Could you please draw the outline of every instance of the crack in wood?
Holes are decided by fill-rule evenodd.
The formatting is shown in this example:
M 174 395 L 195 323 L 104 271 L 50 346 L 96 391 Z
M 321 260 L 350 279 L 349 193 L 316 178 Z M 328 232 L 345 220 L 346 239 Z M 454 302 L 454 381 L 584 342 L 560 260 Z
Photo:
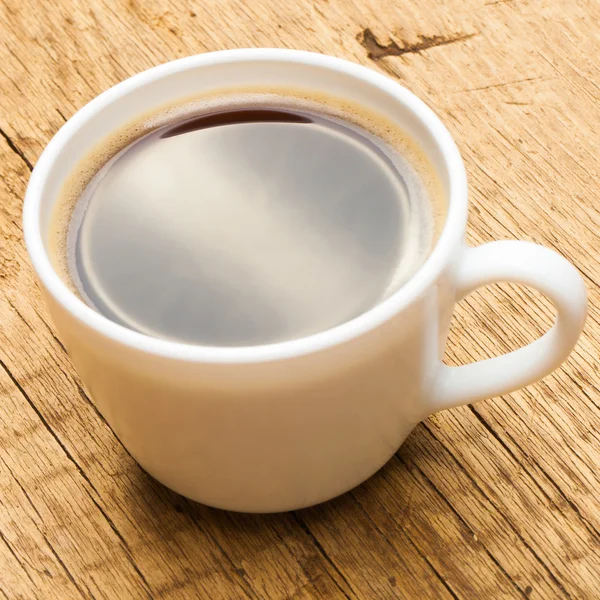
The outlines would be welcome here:
M 5 296 L 5 300 L 21 320 L 31 332 L 35 333 L 34 329 L 33 328 L 25 318 L 23 315 L 13 303 L 8 296 Z
M 86 597 L 83 591 L 77 583 L 74 578 L 46 536 L 38 527 L 37 529 L 49 549 L 65 573 L 67 577 L 78 591 L 79 591 L 82 597 Z M 15 482 L 25 496 L 32 509 L 36 514 L 43 525 L 44 520 L 27 492 L 7 463 L 3 461 L 4 465 Z M 33 583 L 27 570 L 23 564 L 19 563 L 24 570 L 30 580 Z M 89 589 L 86 590 L 89 592 L 89 597 L 93 598 L 93 595 Z M 44 573 L 52 577 L 45 568 Z M 6 539 L 3 540 L 8 544 Z M 9 545 L 9 550 L 12 550 Z M 15 553 L 12 554 L 16 557 Z
M 68 379 L 73 381 L 82 400 L 90 406 L 100 421 L 104 423 L 109 428 L 117 442 L 130 457 L 134 460 L 129 452 L 113 430 L 95 404 L 83 388 L 80 383 L 75 380 L 56 360 L 56 366 L 57 366 L 65 376 Z M 65 347 L 49 325 L 36 311 L 37 315 L 45 326 L 52 337 L 68 357 L 68 353 Z M 34 332 L 33 328 L 21 312 L 17 308 L 7 296 L 6 301 L 29 329 L 30 331 Z
M 565 595 L 567 593 L 561 582 L 551 569 L 524 538 L 520 532 L 505 515 L 501 509 L 482 488 L 469 472 L 467 469 L 441 439 L 437 437 L 427 422 L 423 423 L 424 430 L 428 432 L 430 436 L 446 450 L 459 470 L 461 471 L 473 486 L 481 495 L 495 510 L 500 515 L 517 538 L 530 553 L 545 571 L 555 585 L 561 589 Z
M 577 505 L 571 500 L 556 481 L 551 477 L 540 463 L 528 455 L 512 436 L 506 431 L 505 434 L 510 440 L 524 455 L 529 457 L 530 461 L 536 466 L 563 500 L 579 518 L 594 540 L 596 545 L 600 547 L 600 533 L 581 511 Z M 574 455 L 576 453 L 573 448 L 569 448 Z M 517 413 L 511 405 L 510 410 Z
M 31 172 L 33 170 L 33 166 L 31 162 L 27 158 L 23 152 L 12 140 L 4 131 L 1 127 L 0 130 L 0 134 L 6 141 L 10 149 L 18 155 L 26 165 Z
M 70 581 L 80 594 L 84 598 L 92 598 L 90 599 L 95 600 L 94 596 L 87 586 L 86 587 L 88 593 L 86 594 L 79 585 L 72 574 L 66 566 L 64 562 L 56 551 L 50 543 L 46 536 L 42 534 L 45 542 L 53 555 L 55 559 L 62 568 Z
M 66 456 L 72 463 L 80 474 L 95 492 L 98 493 L 86 474 L 51 427 L 48 422 L 16 378 L 12 373 L 3 360 L 0 359 L 0 365 L 35 413 Z
M 16 484 L 24 495 L 32 509 L 36 514 L 40 522 L 43 523 L 43 519 L 28 493 L 5 460 L 2 460 L 2 463 Z
M 462 525 L 474 536 L 475 532 L 468 523 L 454 506 L 442 492 L 416 463 L 411 461 L 411 463 L 439 497 L 448 507 Z M 525 597 L 523 590 L 517 584 L 495 556 L 484 544 L 481 544 L 483 550 L 517 592 L 523 597 Z M 394 456 L 408 469 L 407 461 L 397 452 Z
M 82 400 L 90 406 L 96 415 L 110 430 L 114 438 L 128 456 L 137 464 L 135 460 L 104 417 L 90 397 L 79 382 L 70 374 L 55 360 L 57 366 L 67 378 L 73 381 Z M 64 345 L 54 332 L 54 331 L 44 318 L 35 310 L 36 314 L 54 340 L 61 348 L 68 357 L 68 351 Z M 32 332 L 33 328 L 8 298 L 6 300 Z
M 53 329 L 42 315 L 34 308 L 34 311 L 44 325 L 47 329 L 49 333 L 56 343 L 61 347 L 64 352 L 68 355 L 68 351 L 62 342 L 57 336 Z
M 473 88 L 469 88 L 459 91 L 464 92 L 471 92 L 487 90 L 502 87 L 528 82 L 544 79 L 542 76 L 537 76 L 533 77 L 529 77 L 511 81 L 495 83 L 490 84 L 483 86 Z
M 21 568 L 24 572 L 27 577 L 34 586 L 36 586 L 32 579 L 28 571 L 23 564 L 20 558 L 15 551 L 2 531 L 0 529 L 0 538 L 14 558 L 17 563 Z
M 379 41 L 370 28 L 365 28 L 357 37 L 358 41 L 367 50 L 369 58 L 375 61 L 378 61 L 383 58 L 393 56 L 401 56 L 407 54 L 418 54 L 429 49 L 452 44 L 468 40 L 476 35 L 475 33 L 467 34 L 455 34 L 450 36 L 438 35 L 429 36 L 419 35 L 416 43 L 410 44 L 406 42 L 402 42 L 402 47 L 392 39 L 388 44 L 383 44 Z
M 74 383 L 82 400 L 90 405 L 97 417 L 110 429 L 118 443 L 122 446 L 126 453 L 130 456 L 130 454 L 114 432 L 102 414 L 80 384 L 56 361 L 55 362 L 57 367 L 58 367 L 68 380 L 73 380 Z M 31 332 L 36 332 L 21 312 L 17 308 L 7 296 L 6 299 L 7 302 Z M 62 349 L 68 357 L 68 353 L 65 347 L 59 339 L 54 333 L 52 329 L 46 321 L 36 312 L 36 313 L 49 332 L 52 337 Z
M 318 579 L 323 575 L 327 575 L 339 591 L 347 600 L 351 600 L 351 598 L 329 571 L 320 572 L 316 575 L 307 568 L 307 562 L 303 561 L 299 561 L 300 568 L 307 579 L 307 583 L 299 583 L 298 578 L 292 597 L 297 597 L 303 591 L 307 591 L 312 587 L 316 589 Z M 315 544 L 316 539 L 307 527 L 308 533 L 301 527 L 297 513 L 288 513 L 291 517 L 307 536 L 318 554 L 323 557 L 331 564 L 324 553 L 324 548 L 319 549 L 319 545 Z M 295 556 L 294 550 L 288 545 L 275 524 L 271 522 L 270 528 L 280 544 L 288 548 L 293 556 Z M 343 581 L 347 583 L 342 574 L 338 573 Z
M 454 600 L 459 600 L 459 598 L 453 590 L 449 583 L 435 567 L 433 564 L 421 550 L 409 534 L 407 529 L 403 529 L 407 540 L 421 558 L 428 566 L 436 577 Z M 358 500 L 353 490 L 350 493 L 358 506 L 365 515 L 371 524 L 378 532 L 389 546 L 393 549 L 397 556 L 402 560 L 402 556 L 398 552 L 392 543 L 389 538 L 373 519 Z M 408 465 L 400 458 L 406 468 Z
M 214 534 L 207 528 L 203 527 L 196 517 L 194 509 L 194 502 L 185 497 L 181 497 L 183 502 L 187 508 L 185 512 L 195 527 L 212 542 L 227 561 L 233 573 L 239 577 L 240 586 L 247 598 L 257 599 L 257 595 L 254 591 L 253 586 L 247 579 L 245 570 L 237 566 L 235 562 Z
M 340 570 L 328 554 L 322 545 L 300 516 L 295 512 L 291 513 L 293 518 L 300 528 L 311 541 L 315 548 L 322 556 L 325 560 L 334 570 L 350 590 L 354 591 L 347 579 Z M 335 584 L 342 594 L 349 600 L 350 598 L 347 593 L 339 584 L 336 580 L 332 578 Z
M 49 433 L 59 446 L 67 458 L 74 466 L 83 479 L 95 493 L 99 498 L 100 496 L 98 491 L 91 481 L 88 476 L 52 428 L 48 422 L 16 378 L 8 368 L 6 364 L 0 358 L 0 365 L 35 413 Z M 122 545 L 125 555 L 136 573 L 137 573 L 149 598 L 152 598 L 152 593 L 149 585 L 143 574 L 133 559 L 129 546 L 115 524 L 92 494 L 88 492 L 88 496 L 98 510 Z M 56 555 L 61 564 L 60 558 Z M 77 585 L 73 579 L 73 583 Z

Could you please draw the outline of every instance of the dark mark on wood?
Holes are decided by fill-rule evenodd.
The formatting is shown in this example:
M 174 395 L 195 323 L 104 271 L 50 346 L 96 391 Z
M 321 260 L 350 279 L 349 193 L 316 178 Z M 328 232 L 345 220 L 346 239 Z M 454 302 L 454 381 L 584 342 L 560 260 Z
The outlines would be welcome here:
M 67 355 L 68 353 L 66 348 L 62 342 L 57 336 L 52 328 L 45 319 L 34 307 L 34 310 L 38 316 L 49 332 L 51 336 L 54 340 L 62 349 Z
M 16 378 L 8 368 L 6 364 L 0 359 L 0 365 L 4 370 L 15 386 L 24 398 L 53 438 L 63 451 L 67 458 L 72 462 L 76 469 L 84 479 L 96 493 L 98 493 L 81 467 L 77 462 L 51 427 L 45 418 Z
M 130 453 L 103 415 L 99 410 L 91 398 L 77 381 L 75 381 L 78 392 L 83 401 L 89 405 L 92 409 L 100 421 L 106 425 L 117 443 L 119 444 L 126 455 L 129 456 L 134 463 L 139 466 L 137 462 Z M 145 473 L 141 468 L 140 470 Z
M 408 528 L 404 531 L 407 540 L 419 556 L 430 569 L 436 578 L 442 585 L 453 599 L 454 600 L 459 600 L 459 598 L 453 590 L 450 585 L 429 559 L 425 553 L 421 551 L 421 550 L 417 544 L 408 533 Z M 397 551 L 385 532 L 375 523 L 369 514 L 355 498 L 356 502 L 373 526 L 380 534 L 389 546 L 394 549 L 397 556 L 402 560 L 403 558 Z M 408 468 L 406 462 L 398 455 L 399 460 Z M 353 496 L 355 495 L 351 492 Z
M 548 565 L 542 559 L 528 542 L 524 538 L 518 528 L 514 527 L 512 523 L 506 517 L 503 511 L 482 488 L 465 467 L 454 455 L 451 451 L 435 434 L 428 423 L 424 421 L 423 427 L 435 441 L 443 447 L 450 457 L 456 466 L 464 475 L 481 495 L 495 510 L 503 518 L 503 523 L 507 525 L 523 545 L 532 555 L 538 563 L 543 568 L 554 583 L 566 593 L 562 585 Z
M 15 377 L 8 368 L 6 364 L 0 359 L 0 365 L 35 413 L 66 456 L 76 469 L 80 475 L 99 498 L 100 496 L 98 491 L 91 481 L 88 476 L 52 428 L 41 412 L 33 402 L 27 393 Z M 152 597 L 149 584 L 134 561 L 127 543 L 116 527 L 114 523 L 93 495 L 88 490 L 88 495 L 90 499 L 102 515 L 122 545 L 125 553 L 132 567 L 139 576 L 145 590 L 150 598 Z M 61 561 L 57 555 L 57 560 Z
M 82 387 L 76 382 L 78 392 L 83 401 L 87 403 L 92 409 L 98 418 L 112 430 L 112 429 L 106 420 L 93 401 L 88 395 Z M 128 455 L 131 456 L 128 452 L 115 434 L 115 437 L 117 440 L 125 450 Z
M 67 577 L 79 592 L 82 597 L 86 597 L 86 595 L 77 583 L 72 575 L 54 549 L 45 535 L 39 530 L 46 544 L 64 571 Z M 6 462 L 3 463 L 12 477 L 24 494 L 30 505 L 40 520 L 40 523 L 43 523 L 43 519 L 26 491 Z M 24 570 L 27 576 L 33 584 L 33 582 L 29 574 L 3 535 L 0 530 L 0 536 L 7 545 L 8 548 Z M 51 573 L 44 568 L 44 574 L 52 577 Z M 87 597 L 93 597 L 89 593 Z
M 6 141 L 10 149 L 14 152 L 21 158 L 31 172 L 33 170 L 33 166 L 31 162 L 27 158 L 23 152 L 16 145 L 6 133 L 0 128 L 0 134 Z
M 127 455 L 131 457 L 129 452 L 118 437 L 114 432 L 102 414 L 87 393 L 77 381 L 74 381 L 79 394 L 83 401 L 90 405 L 97 417 L 109 428 L 117 442 L 119 443 Z M 67 356 L 69 356 L 67 350 L 52 328 L 42 316 L 36 310 L 35 313 L 47 329 L 54 340 L 62 349 Z M 17 309 L 7 297 L 6 299 L 9 304 L 32 331 L 34 330 L 24 317 Z M 57 366 L 63 373 L 68 380 L 73 380 L 73 376 L 66 372 L 64 368 L 56 361 Z
M 74 59 L 71 63 L 72 67 L 86 86 L 91 92 L 94 97 L 98 92 L 94 88 L 87 79 L 87 77 L 79 70 L 78 61 Z
M 33 76 L 26 62 L 23 61 L 11 48 L 7 46 L 6 48 L 8 51 L 19 64 L 23 69 L 25 73 L 29 76 Z
M 317 579 L 324 575 L 328 575 L 331 581 L 346 599 L 351 600 L 347 592 L 343 589 L 340 584 L 329 571 L 325 573 L 321 571 L 317 573 L 309 567 L 312 561 L 302 561 L 301 568 L 309 582 L 301 589 L 305 589 L 306 585 L 310 586 L 314 586 Z M 295 513 L 289 513 L 289 515 L 307 536 L 314 547 L 318 555 L 326 560 L 331 565 L 335 567 L 331 562 L 324 549 L 301 518 Z M 272 525 L 271 530 L 279 542 L 289 547 L 276 525 Z M 344 583 L 350 588 L 346 579 L 341 572 L 336 571 Z
M 240 575 L 239 568 L 220 542 L 210 530 L 203 527 L 197 518 L 194 510 L 195 504 L 190 500 L 182 496 L 181 499 L 185 514 L 187 514 L 196 528 L 213 543 L 226 560 L 231 570 L 239 579 L 240 586 L 247 598 L 258 598 L 253 590 L 251 585 L 245 575 Z
M 566 374 L 568 378 L 584 395 L 594 407 L 594 408 L 600 412 L 600 405 L 596 399 L 600 397 L 597 387 L 589 382 L 595 393 L 595 398 L 584 388 L 582 383 L 575 378 L 571 373 L 567 372 Z
M 355 593 L 349 582 L 340 570 L 339 568 L 329 556 L 321 544 L 303 520 L 299 516 L 297 513 L 292 513 L 293 518 L 303 531 L 309 538 L 317 550 L 334 570 L 348 588 Z M 350 596 L 340 586 L 334 579 L 334 582 L 346 599 L 350 600 Z
M 43 523 L 43 519 L 41 515 L 32 501 L 28 493 L 14 473 L 6 461 L 2 461 L 5 467 L 24 495 L 32 509 L 36 514 L 38 518 L 40 523 Z
M 460 523 L 469 533 L 474 540 L 475 538 L 475 533 L 469 524 L 466 520 L 443 493 L 419 466 L 415 462 L 411 462 L 411 466 L 415 468 L 431 487 L 432 489 L 456 517 Z M 486 546 L 481 545 L 483 550 L 507 580 L 520 595 L 524 598 L 524 593 L 499 561 Z M 394 456 L 408 468 L 408 464 L 398 452 Z
M 8 297 L 4 297 L 9 305 L 31 332 L 35 333 L 33 328 L 32 327 L 22 314 L 12 302 Z
M 28 572 L 21 560 L 17 554 L 8 541 L 1 529 L 0 531 L 0 540 L 2 540 L 11 554 L 19 565 L 23 570 L 27 577 L 33 585 L 35 585 Z
M 396 42 L 392 40 L 386 45 L 380 43 L 370 28 L 366 28 L 356 37 L 363 47 L 367 50 L 369 58 L 375 61 L 391 56 L 401 56 L 407 54 L 418 54 L 431 48 L 443 46 L 467 40 L 475 36 L 477 34 L 457 34 L 449 37 L 440 35 L 428 36 L 418 36 L 418 41 L 412 44 L 404 43 L 400 47 Z
M 486 90 L 496 88 L 512 85 L 516 85 L 521 83 L 533 81 L 543 79 L 540 75 L 535 77 L 530 77 L 512 81 L 496 83 L 474 88 L 469 88 L 460 91 L 465 92 L 470 92 Z
M 530 458 L 531 462 L 536 466 L 561 498 L 577 516 L 593 538 L 596 546 L 600 546 L 600 532 L 596 529 L 594 525 L 581 511 L 577 504 L 571 500 L 559 485 L 549 474 L 540 462 L 536 461 L 532 458 Z M 527 454 L 510 434 L 506 430 L 505 434 L 516 447 L 527 457 Z M 514 412 L 514 410 L 511 405 L 510 409 Z
M 55 550 L 45 535 L 43 535 L 44 540 L 46 543 L 52 554 L 67 576 L 70 581 L 80 594 L 84 598 L 90 598 L 94 599 L 94 596 L 88 588 L 86 594 L 82 589 L 59 555 Z

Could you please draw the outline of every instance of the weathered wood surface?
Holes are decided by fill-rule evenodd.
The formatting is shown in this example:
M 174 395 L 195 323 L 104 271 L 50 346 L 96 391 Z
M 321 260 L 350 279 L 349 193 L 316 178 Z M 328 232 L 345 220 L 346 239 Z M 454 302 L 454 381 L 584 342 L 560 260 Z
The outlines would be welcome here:
M 600 4 L 581 0 L 257 0 L 154 0 L 0 1 L 0 598 L 99 598 L 600 598 L 600 402 L 598 366 L 600 341 L 598 153 L 600 138 Z M 21 232 L 21 204 L 31 167 L 52 135 L 79 107 L 119 80 L 158 63 L 198 52 L 244 46 L 295 47 L 325 52 L 380 69 L 409 87 L 436 109 L 455 136 L 465 159 L 471 186 L 469 241 L 474 244 L 500 238 L 530 239 L 557 249 L 579 266 L 590 289 L 591 311 L 585 333 L 570 361 L 543 382 L 509 396 L 438 414 L 420 426 L 386 467 L 360 488 L 325 505 L 296 513 L 264 517 L 229 514 L 191 503 L 164 488 L 141 471 L 90 403 L 49 320 L 26 257 Z M 535 292 L 500 285 L 471 296 L 459 307 L 448 349 L 449 363 L 467 362 L 511 349 L 538 336 L 551 322 L 552 310 Z

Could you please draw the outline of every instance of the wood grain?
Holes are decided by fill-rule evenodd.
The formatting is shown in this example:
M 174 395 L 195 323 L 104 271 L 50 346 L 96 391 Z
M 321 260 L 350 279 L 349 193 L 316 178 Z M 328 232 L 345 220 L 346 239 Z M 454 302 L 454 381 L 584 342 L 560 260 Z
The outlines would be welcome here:
M 597 32 L 600 4 L 585 0 L 320 0 L 316 1 L 164 0 L 0 1 L 0 575 L 0 598 L 343 598 L 597 598 L 600 594 L 600 414 L 599 211 L 597 143 L 600 138 L 600 37 Z M 263 517 L 223 513 L 186 501 L 154 481 L 137 466 L 91 403 L 49 321 L 24 250 L 20 225 L 22 200 L 31 168 L 51 136 L 78 108 L 121 79 L 161 62 L 209 50 L 249 46 L 295 47 L 324 52 L 359 62 L 398 79 L 437 110 L 455 137 L 467 164 L 471 193 L 469 243 L 506 238 L 529 239 L 556 249 L 581 268 L 590 292 L 590 318 L 576 352 L 562 368 L 538 384 L 505 397 L 435 415 L 418 427 L 388 466 L 361 487 L 330 503 L 295 513 Z M 456 365 L 504 352 L 538 337 L 551 324 L 552 307 L 535 292 L 504 284 L 475 293 L 459 306 L 449 342 L 447 361 Z

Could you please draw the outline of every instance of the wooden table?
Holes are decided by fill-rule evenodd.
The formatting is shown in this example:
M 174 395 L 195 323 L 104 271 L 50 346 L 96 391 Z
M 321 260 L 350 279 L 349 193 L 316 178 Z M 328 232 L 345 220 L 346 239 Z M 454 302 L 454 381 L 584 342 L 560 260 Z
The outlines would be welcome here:
M 600 36 L 600 4 L 583 0 L 257 0 L 88 0 L 0 0 L 0 496 L 0 598 L 150 598 L 572 598 L 600 598 L 600 535 L 599 250 Z M 568 363 L 541 383 L 505 397 L 435 415 L 418 427 L 386 467 L 360 488 L 324 505 L 295 513 L 270 516 L 230 514 L 198 505 L 174 494 L 142 472 L 111 431 L 86 394 L 47 315 L 26 256 L 21 233 L 21 206 L 29 174 L 44 146 L 69 116 L 99 93 L 132 74 L 168 60 L 210 50 L 249 46 L 295 47 L 324 52 L 362 63 L 397 79 L 435 107 L 456 138 L 465 159 L 472 189 L 468 242 L 475 244 L 499 238 L 529 239 L 555 248 L 579 266 L 590 289 L 591 308 L 585 334 Z M 446 358 L 453 365 L 504 352 L 536 338 L 552 322 L 552 308 L 536 293 L 503 284 L 470 296 L 458 309 Z

